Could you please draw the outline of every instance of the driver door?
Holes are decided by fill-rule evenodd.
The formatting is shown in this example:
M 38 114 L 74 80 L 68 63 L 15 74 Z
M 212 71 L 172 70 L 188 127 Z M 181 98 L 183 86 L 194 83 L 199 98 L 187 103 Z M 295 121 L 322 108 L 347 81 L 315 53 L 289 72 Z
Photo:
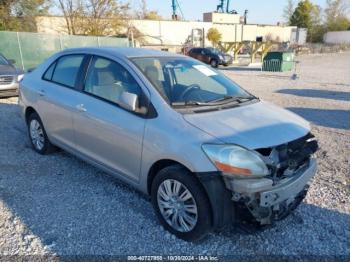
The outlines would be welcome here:
M 133 180 L 138 181 L 140 171 L 143 135 L 146 120 L 141 116 L 137 115 L 118 106 L 118 102 L 120 95 L 124 92 L 134 93 L 140 97 L 142 91 L 139 85 L 130 73 L 122 66 L 116 62 L 102 57 L 94 56 L 90 64 L 86 77 L 85 83 L 73 118 L 76 143 L 77 148 L 79 152 L 96 162 Z

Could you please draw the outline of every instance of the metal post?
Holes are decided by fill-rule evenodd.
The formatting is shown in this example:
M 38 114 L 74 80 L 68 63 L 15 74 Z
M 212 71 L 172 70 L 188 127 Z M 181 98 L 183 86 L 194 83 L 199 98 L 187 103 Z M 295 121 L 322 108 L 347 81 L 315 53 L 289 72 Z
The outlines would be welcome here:
M 202 33 L 202 46 L 204 49 L 205 45 L 205 39 L 206 37 L 205 32 L 205 28 L 203 28 Z
M 235 24 L 235 42 L 237 42 L 237 24 Z
M 20 57 L 21 58 L 22 70 L 24 70 L 24 64 L 22 52 L 21 46 L 19 38 L 19 34 L 20 33 L 16 32 L 17 36 L 17 40 L 19 49 Z
M 60 50 L 64 49 L 63 48 L 62 43 L 61 35 L 59 35 L 60 46 Z
M 131 29 L 131 47 L 135 47 L 134 36 L 133 29 Z

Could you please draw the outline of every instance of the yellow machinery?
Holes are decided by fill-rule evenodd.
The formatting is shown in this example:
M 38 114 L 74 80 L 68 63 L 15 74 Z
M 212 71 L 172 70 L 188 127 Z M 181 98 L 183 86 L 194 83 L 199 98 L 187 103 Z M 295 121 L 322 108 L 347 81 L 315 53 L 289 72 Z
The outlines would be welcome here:
M 273 42 L 263 42 L 249 41 L 246 41 L 242 42 L 219 42 L 218 46 L 222 51 L 226 53 L 229 52 L 233 52 L 234 58 L 234 63 L 238 63 L 238 56 L 239 52 L 242 48 L 246 47 L 250 49 L 251 60 L 251 64 L 255 62 L 257 53 L 260 52 L 261 54 L 261 61 L 262 63 L 264 57 L 267 53 L 272 47 L 273 46 Z

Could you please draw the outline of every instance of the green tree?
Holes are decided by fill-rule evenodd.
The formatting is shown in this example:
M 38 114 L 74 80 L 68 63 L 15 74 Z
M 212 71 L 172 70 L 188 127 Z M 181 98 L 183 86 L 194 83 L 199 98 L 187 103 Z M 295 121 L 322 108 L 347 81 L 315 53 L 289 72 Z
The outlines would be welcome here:
M 348 30 L 350 26 L 350 21 L 348 17 L 347 16 L 347 11 L 349 3 L 344 1 L 345 0 L 327 0 L 327 6 L 325 10 L 325 19 L 326 27 L 328 31 L 341 31 Z
M 49 8 L 51 3 L 49 0 L 0 0 L 0 30 L 27 31 L 36 31 L 36 26 L 35 17 L 39 15 L 47 14 Z
M 207 39 L 211 42 L 213 46 L 216 46 L 220 41 L 222 36 L 220 32 L 219 33 L 218 29 L 214 28 L 210 28 L 207 33 Z
M 316 42 L 318 43 L 323 42 L 323 36 L 326 32 L 326 28 L 322 20 L 322 11 L 321 7 L 317 5 L 313 5 L 313 7 L 310 14 L 311 20 L 311 26 L 308 31 L 308 40 L 311 42 Z
M 15 0 L 0 0 L 0 30 L 6 30 L 8 31 L 13 30 L 17 30 L 19 27 L 19 22 L 13 14 L 12 9 L 13 4 L 14 6 Z
M 312 3 L 308 0 L 303 0 L 299 2 L 299 3 L 290 19 L 290 25 L 295 26 L 297 26 L 301 28 L 305 28 L 309 29 L 312 25 L 312 21 L 311 14 L 314 7 Z
M 296 26 L 300 28 L 306 28 L 308 31 L 308 41 L 313 42 L 317 42 L 321 40 L 323 36 L 322 37 L 323 28 L 321 19 L 322 15 L 322 9 L 317 5 L 312 4 L 309 0 L 301 0 L 298 4 L 293 14 L 290 19 L 290 26 Z

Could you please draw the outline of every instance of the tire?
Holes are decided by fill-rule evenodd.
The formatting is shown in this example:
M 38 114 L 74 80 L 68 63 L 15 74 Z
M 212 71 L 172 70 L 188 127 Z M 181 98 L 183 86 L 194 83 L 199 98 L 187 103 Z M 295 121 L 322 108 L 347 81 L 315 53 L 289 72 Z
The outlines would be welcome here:
M 212 59 L 210 62 L 210 64 L 213 68 L 217 68 L 218 66 L 218 61 L 216 59 Z
M 179 238 L 188 241 L 194 241 L 202 239 L 210 231 L 212 223 L 211 214 L 211 209 L 208 198 L 199 181 L 186 169 L 179 165 L 174 165 L 162 169 L 156 176 L 152 184 L 151 195 L 152 204 L 159 220 L 165 229 Z M 174 197 L 177 184 L 178 193 L 177 197 L 179 200 L 172 203 L 173 199 L 168 199 L 164 198 L 164 193 L 166 190 L 166 185 L 170 186 L 172 198 Z M 191 198 L 181 202 L 181 196 L 189 197 Z M 174 219 L 175 216 L 178 227 L 171 224 Z M 167 218 L 165 218 L 165 214 L 169 214 Z M 184 208 L 186 204 L 188 209 Z M 188 212 L 183 210 L 191 210 Z M 183 226 L 185 223 L 186 227 Z
M 38 153 L 43 155 L 48 154 L 52 152 L 56 149 L 54 145 L 52 145 L 48 138 L 45 130 L 41 120 L 38 114 L 34 112 L 33 111 L 28 118 L 27 123 L 29 139 L 34 150 Z

